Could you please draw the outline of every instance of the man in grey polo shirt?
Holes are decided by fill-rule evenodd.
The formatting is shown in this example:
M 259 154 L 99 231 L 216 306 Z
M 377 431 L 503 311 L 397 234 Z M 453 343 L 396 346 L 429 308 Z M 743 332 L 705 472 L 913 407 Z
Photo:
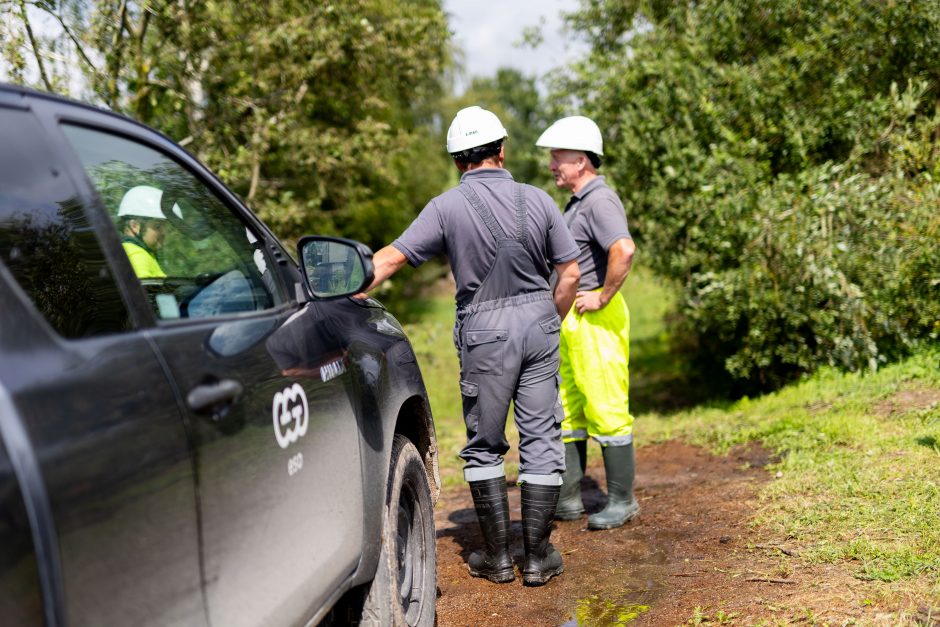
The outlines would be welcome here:
M 572 315 L 565 319 L 561 333 L 562 379 L 560 394 L 565 414 L 563 429 L 567 467 L 555 517 L 565 520 L 576 520 L 584 511 L 580 491 L 580 481 L 586 466 L 586 441 L 589 436 L 601 443 L 608 488 L 608 501 L 605 509 L 588 517 L 588 529 L 608 529 L 621 526 L 640 512 L 633 491 L 635 468 L 633 440 L 633 418 L 629 411 L 629 311 L 619 291 L 630 270 L 635 247 L 628 229 L 624 208 L 618 197 L 597 172 L 604 149 L 600 130 L 592 120 L 582 116 L 572 116 L 557 121 L 540 136 L 536 145 L 551 149 L 550 167 L 557 185 L 573 193 L 565 211 L 565 219 L 580 249 L 579 262 L 581 277 Z
M 574 299 L 579 273 L 575 260 L 579 251 L 554 202 L 542 190 L 515 182 L 503 165 L 505 129 L 495 115 L 477 106 L 459 110 L 448 132 L 447 148 L 462 175 L 459 185 L 431 200 L 400 237 L 374 254 L 375 279 L 370 289 L 389 277 L 407 262 L 416 267 L 435 255 L 447 255 L 455 278 L 457 308 L 454 340 L 461 362 L 461 387 L 467 442 L 460 454 L 486 547 L 468 559 L 470 574 L 500 583 L 516 578 L 509 549 L 510 524 L 503 456 L 510 448 L 504 434 L 506 418 L 511 400 L 520 437 L 520 474 L 525 560 L 522 572 L 525 585 L 541 585 L 564 570 L 561 555 L 548 541 L 564 468 L 564 456 L 560 427 L 562 416 L 558 398 L 559 328 Z M 553 269 L 560 277 L 552 293 L 548 279 Z

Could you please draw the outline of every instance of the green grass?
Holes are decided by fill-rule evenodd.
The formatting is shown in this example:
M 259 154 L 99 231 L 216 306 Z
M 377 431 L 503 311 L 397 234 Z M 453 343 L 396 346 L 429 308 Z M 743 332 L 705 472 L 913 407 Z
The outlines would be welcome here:
M 630 402 L 631 410 L 635 415 L 654 410 L 669 410 L 689 404 L 687 393 L 676 394 L 676 390 L 683 389 L 684 370 L 678 357 L 670 352 L 670 339 L 663 320 L 673 308 L 676 300 L 675 290 L 656 278 L 645 268 L 641 266 L 633 269 L 622 290 L 630 312 L 630 330 L 631 350 L 630 359 L 631 377 Z
M 856 563 L 855 575 L 862 579 L 891 582 L 918 578 L 930 595 L 940 598 L 940 374 L 940 347 L 926 347 L 917 355 L 874 373 L 844 373 L 829 368 L 775 393 L 755 399 L 746 398 L 723 407 L 699 408 L 670 415 L 648 414 L 638 420 L 638 440 L 645 441 L 678 438 L 707 447 L 720 454 L 739 444 L 759 442 L 780 456 L 771 470 L 779 474 L 762 492 L 762 505 L 755 523 L 801 549 L 802 559 L 832 563 L 846 560 Z

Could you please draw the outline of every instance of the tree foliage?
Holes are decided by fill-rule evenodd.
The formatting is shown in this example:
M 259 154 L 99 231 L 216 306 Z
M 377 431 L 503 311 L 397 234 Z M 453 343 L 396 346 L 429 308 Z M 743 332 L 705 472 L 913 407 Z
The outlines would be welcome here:
M 4 50 L 14 80 L 27 81 L 26 63 L 31 57 L 50 71 L 36 79 L 47 90 L 67 92 L 67 81 L 53 73 L 55 57 L 68 52 L 84 73 L 90 98 L 160 129 L 195 153 L 284 236 L 291 238 L 304 232 L 341 233 L 377 246 L 396 234 L 445 180 L 447 163 L 429 129 L 451 56 L 447 21 L 436 0 L 352 0 L 341 2 L 278 0 L 263 2 L 160 0 L 145 2 L 126 0 L 9 0 L 0 3 L 9 32 L 19 32 L 39 15 L 59 26 L 55 36 L 47 36 L 34 48 L 23 38 L 6 38 Z
M 692 335 L 701 357 L 715 359 L 733 375 L 767 387 L 826 362 L 853 369 L 876 366 L 920 338 L 940 335 L 940 110 L 940 5 L 931 0 L 877 2 L 870 0 L 620 0 L 584 0 L 568 23 L 592 44 L 591 57 L 576 65 L 558 95 L 579 99 L 581 110 L 597 119 L 605 131 L 608 170 L 622 194 L 648 264 L 681 282 L 680 326 Z

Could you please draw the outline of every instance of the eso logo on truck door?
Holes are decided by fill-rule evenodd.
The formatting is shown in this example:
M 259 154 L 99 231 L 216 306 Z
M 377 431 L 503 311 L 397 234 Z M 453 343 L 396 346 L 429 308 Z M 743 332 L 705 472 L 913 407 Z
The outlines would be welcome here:
M 277 442 L 282 449 L 286 449 L 290 445 L 306 434 L 309 423 L 309 411 L 307 399 L 303 388 L 295 382 L 291 387 L 285 389 L 275 395 L 273 401 L 272 412 L 274 431 Z

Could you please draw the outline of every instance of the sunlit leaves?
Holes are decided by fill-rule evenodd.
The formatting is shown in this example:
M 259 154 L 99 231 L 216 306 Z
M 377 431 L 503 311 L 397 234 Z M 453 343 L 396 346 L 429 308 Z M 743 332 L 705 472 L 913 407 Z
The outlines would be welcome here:
M 563 90 L 581 101 L 580 111 L 595 117 L 607 134 L 608 173 L 625 199 L 645 263 L 685 284 L 680 306 L 680 327 L 693 336 L 699 355 L 715 361 L 736 377 L 767 387 L 826 362 L 852 369 L 876 367 L 920 338 L 938 336 L 940 291 L 931 278 L 940 276 L 938 157 L 940 83 L 935 69 L 940 53 L 940 5 L 927 0 L 882 3 L 863 0 L 707 0 L 703 2 L 621 2 L 586 0 L 571 22 L 594 47 L 589 61 L 580 64 Z
M 440 138 L 429 136 L 445 73 L 450 64 L 449 31 L 439 2 L 427 0 L 354 0 L 330 3 L 293 0 L 253 3 L 212 0 L 208 2 L 97 0 L 66 0 L 41 7 L 75 35 L 76 48 L 91 64 L 76 64 L 85 74 L 88 91 L 81 97 L 104 104 L 160 129 L 214 168 L 226 182 L 287 239 L 305 232 L 340 233 L 362 239 L 375 246 L 389 241 L 445 183 L 447 165 Z

